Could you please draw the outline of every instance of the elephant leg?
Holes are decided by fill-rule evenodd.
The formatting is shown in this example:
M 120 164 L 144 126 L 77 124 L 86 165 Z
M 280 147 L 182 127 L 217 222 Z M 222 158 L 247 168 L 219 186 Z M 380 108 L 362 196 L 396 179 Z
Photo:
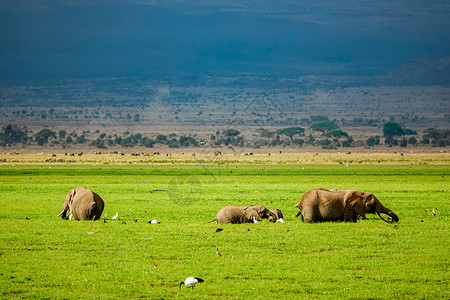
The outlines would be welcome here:
M 313 208 L 305 207 L 303 207 L 301 212 L 302 218 L 302 220 L 306 223 L 312 223 L 316 221 L 316 214 Z
M 346 222 L 357 222 L 357 217 L 355 212 L 349 208 L 346 208 L 344 211 L 343 221 Z
M 101 215 L 101 212 L 99 212 L 99 208 L 97 204 L 98 203 L 93 203 L 93 204 L 88 214 L 88 219 L 92 220 L 96 220 L 100 219 Z

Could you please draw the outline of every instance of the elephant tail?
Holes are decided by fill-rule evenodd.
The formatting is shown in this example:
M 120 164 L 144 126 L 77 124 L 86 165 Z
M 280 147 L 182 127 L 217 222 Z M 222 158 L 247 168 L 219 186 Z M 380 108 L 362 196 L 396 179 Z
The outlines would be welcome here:
M 297 217 L 301 215 L 302 211 L 302 206 L 298 205 L 296 205 L 294 206 L 299 208 L 299 212 L 297 213 L 295 217 L 297 218 Z
M 215 221 L 218 221 L 217 218 L 215 218 L 212 220 L 207 222 L 207 223 L 211 223 Z

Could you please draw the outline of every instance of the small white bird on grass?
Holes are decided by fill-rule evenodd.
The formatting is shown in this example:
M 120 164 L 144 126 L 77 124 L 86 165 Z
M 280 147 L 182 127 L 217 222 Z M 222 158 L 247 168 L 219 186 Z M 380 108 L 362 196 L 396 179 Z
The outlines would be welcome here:
M 155 219 L 152 220 L 147 223 L 154 224 L 159 224 L 160 222 Z
M 276 222 L 284 223 L 286 222 L 282 219 L 284 218 L 278 218 L 280 219 L 276 220 Z
M 181 290 L 181 286 L 184 284 L 185 286 L 189 286 L 193 288 L 195 287 L 195 284 L 199 283 L 204 282 L 204 280 L 200 278 L 194 277 L 189 277 L 184 280 L 185 281 L 180 282 L 179 287 Z
M 116 212 L 116 213 L 112 218 L 112 220 L 116 220 L 118 217 L 118 212 Z
M 254 216 L 253 219 L 253 223 L 258 223 L 258 222 Z
M 72 220 L 73 214 L 70 214 L 68 218 L 70 220 Z

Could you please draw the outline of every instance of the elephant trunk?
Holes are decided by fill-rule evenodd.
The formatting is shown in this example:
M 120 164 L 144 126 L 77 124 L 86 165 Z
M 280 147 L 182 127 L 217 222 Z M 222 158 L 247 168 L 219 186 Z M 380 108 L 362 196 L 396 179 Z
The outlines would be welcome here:
M 67 219 L 66 212 L 69 208 L 68 201 L 66 201 L 63 205 L 61 209 L 60 215 L 59 213 L 57 216 L 57 217 L 61 217 L 60 216 L 64 219 Z
M 389 209 L 383 206 L 382 205 L 381 209 L 377 210 L 376 212 L 380 218 L 384 221 L 388 223 L 397 223 L 399 220 L 398 216 L 393 212 Z M 393 220 L 389 220 L 384 217 L 381 215 L 382 213 L 387 215 L 391 217 L 392 219 Z

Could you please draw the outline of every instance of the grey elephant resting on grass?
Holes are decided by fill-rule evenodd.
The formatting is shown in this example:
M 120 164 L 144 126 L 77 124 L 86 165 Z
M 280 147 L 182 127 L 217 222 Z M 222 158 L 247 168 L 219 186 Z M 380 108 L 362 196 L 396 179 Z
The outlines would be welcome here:
M 296 217 L 301 215 L 303 221 L 308 223 L 330 221 L 337 221 L 356 222 L 358 218 L 364 219 L 366 213 L 377 213 L 382 220 L 389 223 L 398 222 L 399 220 L 398 216 L 389 209 L 383 206 L 377 198 L 372 193 L 359 191 L 350 189 L 346 190 L 332 189 L 334 190 L 320 189 L 314 189 L 306 192 L 302 197 L 299 203 L 296 205 L 300 210 Z M 387 219 L 381 215 L 382 213 L 390 216 L 392 220 Z
M 92 191 L 83 187 L 79 187 L 72 190 L 67 194 L 66 199 L 62 207 L 61 212 L 58 216 L 60 216 L 64 219 L 69 219 L 70 216 L 76 220 L 96 220 L 100 219 L 102 213 L 104 208 L 104 201 L 99 195 Z M 69 210 L 69 215 L 65 214 Z
M 255 221 L 260 221 L 269 217 L 272 222 L 276 222 L 276 215 L 265 207 L 261 205 L 257 205 L 245 206 L 245 207 L 229 205 L 221 208 L 213 220 L 209 221 L 208 223 L 216 221 L 220 224 L 225 224 L 229 223 L 232 224 L 247 223 L 251 223 Z

